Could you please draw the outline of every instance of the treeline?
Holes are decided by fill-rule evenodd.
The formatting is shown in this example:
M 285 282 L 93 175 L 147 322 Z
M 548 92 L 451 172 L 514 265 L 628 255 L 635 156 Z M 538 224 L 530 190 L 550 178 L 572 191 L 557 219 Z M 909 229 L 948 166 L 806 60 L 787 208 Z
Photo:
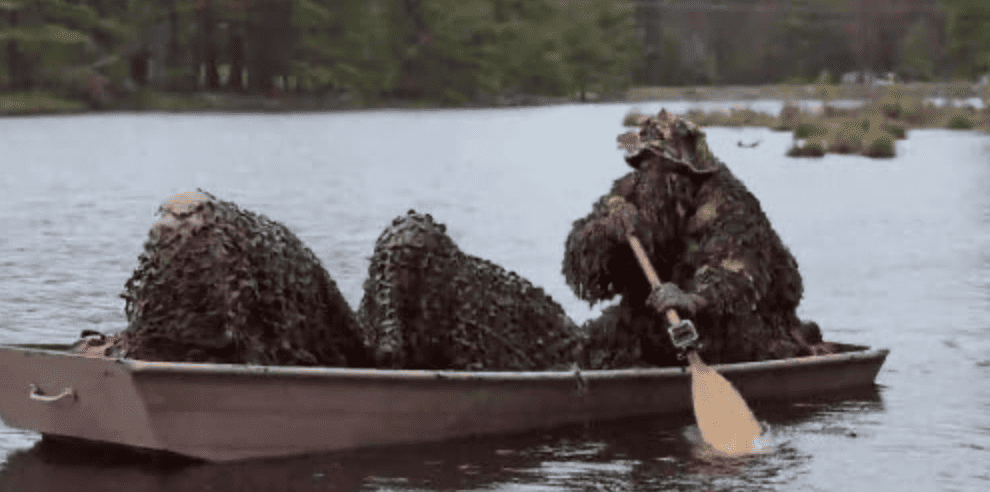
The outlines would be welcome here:
M 837 83 L 841 74 L 852 72 L 883 74 L 893 72 L 903 79 L 917 81 L 971 79 L 990 70 L 990 5 L 986 0 L 729 0 L 721 1 L 691 0 L 668 2 L 661 0 L 641 0 L 637 5 L 637 22 L 645 31 L 643 63 L 637 73 L 636 83 L 646 85 L 800 83 L 815 81 L 825 72 Z
M 218 91 L 270 94 L 274 92 L 357 98 L 356 104 L 370 105 L 382 100 L 411 99 L 453 104 L 527 96 L 574 97 L 620 95 L 632 82 L 633 67 L 640 53 L 632 3 L 612 0 L 333 0 L 0 0 L 0 44 L 4 47 L 0 73 L 0 90 L 21 91 L 43 88 L 70 95 L 84 92 L 97 99 L 106 93 L 142 85 L 175 92 Z
M 543 97 L 620 97 L 630 85 L 753 84 L 816 81 L 824 70 L 835 79 L 849 71 L 894 72 L 914 81 L 973 77 L 990 69 L 990 3 L 983 0 L 617 0 L 0 0 L 0 93 L 42 90 L 100 105 L 143 87 L 176 93 L 217 92 L 260 94 L 287 93 L 350 101 L 354 106 L 370 106 L 397 99 L 449 104 L 487 104 Z

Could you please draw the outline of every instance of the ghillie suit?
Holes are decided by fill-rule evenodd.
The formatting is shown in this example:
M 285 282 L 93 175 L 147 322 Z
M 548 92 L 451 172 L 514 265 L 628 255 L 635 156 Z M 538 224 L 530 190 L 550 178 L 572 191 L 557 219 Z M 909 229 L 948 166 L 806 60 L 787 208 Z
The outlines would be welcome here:
M 160 218 L 155 222 L 135 270 L 121 295 L 126 301 L 126 313 L 129 325 L 114 341 L 115 355 L 142 360 L 285 365 L 366 366 L 370 363 L 355 316 L 317 257 L 285 226 L 203 192 L 190 192 L 169 199 L 159 210 Z M 99 345 L 100 339 L 82 345 Z
M 377 239 L 358 313 L 366 330 L 366 344 L 374 350 L 379 367 L 423 369 L 497 370 L 543 370 L 553 368 L 567 369 L 576 361 L 580 342 L 575 325 L 553 299 L 524 279 L 488 261 L 463 253 L 446 234 L 444 226 L 433 221 L 432 217 L 410 210 L 407 215 L 396 218 Z
M 821 340 L 815 324 L 802 325 L 795 312 L 804 290 L 796 261 L 772 228 L 759 203 L 727 167 L 709 152 L 703 132 L 687 121 L 671 117 L 665 111 L 645 121 L 639 131 L 620 135 L 619 142 L 629 152 L 625 160 L 636 170 L 615 181 L 610 194 L 600 198 L 589 215 L 575 222 L 567 240 L 562 273 L 577 296 L 592 303 L 622 295 L 620 304 L 584 326 L 592 333 L 585 356 L 591 369 L 650 364 L 667 366 L 679 364 L 667 331 L 668 323 L 656 306 L 679 307 L 681 316 L 694 320 L 703 344 L 701 354 L 705 361 L 715 363 L 764 360 L 806 354 L 817 350 L 802 338 Z M 661 290 L 677 302 L 666 304 L 652 299 L 650 286 L 624 237 L 631 232 L 639 238 L 665 286 Z M 615 219 L 624 212 L 633 219 Z

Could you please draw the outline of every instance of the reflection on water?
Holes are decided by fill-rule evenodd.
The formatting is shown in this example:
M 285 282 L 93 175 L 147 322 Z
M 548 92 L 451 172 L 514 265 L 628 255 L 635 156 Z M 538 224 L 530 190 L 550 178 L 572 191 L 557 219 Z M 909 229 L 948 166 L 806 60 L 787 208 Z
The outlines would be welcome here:
M 37 434 L 0 427 L 0 490 L 493 490 L 984 490 L 990 487 L 990 384 L 990 287 L 987 256 L 990 244 L 990 147 L 984 134 L 938 130 L 912 131 L 890 161 L 831 155 L 815 160 L 784 158 L 791 136 L 762 129 L 709 129 L 710 146 L 752 190 L 800 265 L 806 291 L 798 315 L 819 322 L 827 339 L 892 349 L 873 393 L 778 406 L 752 405 L 774 445 L 770 453 L 739 462 L 712 462 L 692 442 L 692 416 L 658 417 L 424 446 L 382 449 L 250 464 L 162 467 L 86 457 L 94 454 L 37 444 Z M 318 115 L 102 115 L 0 119 L 0 343 L 70 342 L 84 329 L 114 331 L 124 327 L 123 302 L 117 295 L 134 267 L 158 203 L 170 195 L 198 187 L 287 224 L 321 259 L 352 306 L 358 303 L 375 238 L 391 219 L 413 207 L 442 221 L 463 250 L 505 266 L 546 289 L 579 323 L 599 311 L 574 298 L 559 272 L 565 237 L 573 222 L 627 169 L 613 141 L 629 103 L 505 110 L 378 112 Z M 739 141 L 763 141 L 757 148 L 739 149 Z M 664 104 L 679 112 L 694 103 Z
M 209 464 L 138 454 L 110 447 L 41 441 L 32 447 L 12 453 L 0 473 L 0 490 L 123 490 L 157 492 L 181 490 L 243 491 L 318 490 L 542 490 L 548 491 L 657 489 L 668 490 L 770 490 L 777 484 L 788 483 L 813 461 L 811 456 L 800 450 L 800 440 L 822 426 L 824 434 L 838 440 L 850 439 L 847 432 L 834 432 L 828 429 L 849 427 L 850 409 L 861 415 L 882 412 L 880 394 L 872 390 L 789 404 L 759 405 L 758 415 L 767 419 L 768 436 L 774 444 L 771 452 L 747 458 L 717 459 L 698 453 L 697 430 L 688 415 L 661 416 L 567 426 L 546 431 L 292 458 L 229 464 Z

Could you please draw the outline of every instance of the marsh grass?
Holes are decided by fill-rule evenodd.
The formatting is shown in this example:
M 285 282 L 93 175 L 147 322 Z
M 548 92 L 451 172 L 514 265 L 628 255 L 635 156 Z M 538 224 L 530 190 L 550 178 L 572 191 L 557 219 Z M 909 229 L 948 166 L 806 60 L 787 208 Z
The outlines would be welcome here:
M 633 102 L 703 100 L 714 100 L 731 101 L 763 99 L 784 100 L 809 99 L 827 100 L 842 99 L 866 99 L 886 92 L 884 87 L 872 87 L 860 85 L 798 84 L 770 84 L 757 86 L 687 87 L 633 87 L 626 92 L 626 101 Z M 916 96 L 921 98 L 936 97 L 960 98 L 981 97 L 981 89 L 967 81 L 945 83 L 913 83 L 890 86 L 898 89 L 906 96 Z
M 813 137 L 821 137 L 825 136 L 828 130 L 826 126 L 818 122 L 804 122 L 797 125 L 794 130 L 794 139 L 807 139 Z
M 796 141 L 792 147 L 788 150 L 786 155 L 789 157 L 822 157 L 826 154 L 824 143 L 819 139 L 812 139 L 805 141 Z
M 863 140 L 864 144 L 861 151 L 862 155 L 875 158 L 891 158 L 895 156 L 894 136 L 878 128 L 868 132 L 864 136 Z
M 0 94 L 0 115 L 20 115 L 43 114 L 58 112 L 84 111 L 89 107 L 83 102 L 64 99 L 47 92 L 31 92 L 27 93 Z
M 744 108 L 734 108 L 728 112 L 691 110 L 684 115 L 700 126 L 759 126 L 781 131 L 792 131 L 796 143 L 786 152 L 793 156 L 815 156 L 818 144 L 828 153 L 854 154 L 858 153 L 872 157 L 893 157 L 896 150 L 895 141 L 908 138 L 908 130 L 926 128 L 977 129 L 990 132 L 990 85 L 975 89 L 970 83 L 953 84 L 912 84 L 864 89 L 860 87 L 863 105 L 855 108 L 838 108 L 831 103 L 837 98 L 850 97 L 850 90 L 847 86 L 808 85 L 802 97 L 817 97 L 823 103 L 820 111 L 807 111 L 798 106 L 791 97 L 793 92 L 783 91 L 777 94 L 786 94 L 784 106 L 777 116 Z M 938 106 L 925 99 L 934 95 L 953 98 L 978 96 L 984 101 L 984 108 L 979 110 L 970 106 L 960 107 L 950 104 Z
M 700 126 L 711 126 L 744 127 L 748 126 L 765 127 L 773 125 L 777 118 L 770 114 L 754 110 L 750 108 L 743 107 L 741 108 L 732 108 L 728 112 L 720 111 L 712 111 L 690 110 L 684 115 L 690 120 Z
M 966 116 L 962 115 L 954 115 L 947 121 L 946 128 L 950 129 L 965 130 L 969 130 L 975 127 L 975 123 Z

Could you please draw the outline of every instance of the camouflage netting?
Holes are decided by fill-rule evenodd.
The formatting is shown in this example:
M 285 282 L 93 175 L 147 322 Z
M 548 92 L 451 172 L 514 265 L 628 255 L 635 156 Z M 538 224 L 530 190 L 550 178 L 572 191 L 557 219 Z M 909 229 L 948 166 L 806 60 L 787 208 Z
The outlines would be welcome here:
M 116 343 L 117 355 L 143 360 L 286 365 L 363 366 L 369 362 L 355 317 L 334 282 L 311 250 L 283 225 L 200 191 L 175 196 L 163 205 L 139 259 L 140 264 L 126 284 L 124 297 L 129 324 Z
M 531 370 L 566 369 L 576 362 L 581 339 L 574 324 L 553 299 L 524 279 L 488 261 L 463 253 L 446 234 L 444 226 L 433 221 L 431 216 L 418 214 L 411 210 L 407 215 L 395 219 L 377 240 L 358 313 L 366 330 L 366 344 L 375 351 L 379 367 L 435 369 L 490 370 Z
M 691 124 L 663 113 L 644 122 L 639 132 L 620 136 L 620 144 L 632 152 L 626 161 L 636 170 L 615 181 L 610 194 L 600 198 L 589 215 L 575 222 L 566 244 L 563 272 L 575 295 L 592 303 L 622 295 L 620 305 L 585 325 L 592 335 L 586 353 L 592 368 L 624 367 L 630 365 L 678 365 L 675 350 L 666 333 L 667 320 L 645 303 L 651 288 L 617 224 L 607 202 L 616 195 L 635 207 L 639 219 L 633 226 L 662 281 L 674 283 L 689 295 L 697 295 L 704 303 L 693 318 L 704 346 L 701 355 L 708 362 L 737 362 L 789 357 L 814 352 L 815 329 L 798 321 L 795 311 L 803 292 L 797 262 L 778 237 L 756 199 L 723 163 L 713 157 L 704 142 L 704 134 Z

